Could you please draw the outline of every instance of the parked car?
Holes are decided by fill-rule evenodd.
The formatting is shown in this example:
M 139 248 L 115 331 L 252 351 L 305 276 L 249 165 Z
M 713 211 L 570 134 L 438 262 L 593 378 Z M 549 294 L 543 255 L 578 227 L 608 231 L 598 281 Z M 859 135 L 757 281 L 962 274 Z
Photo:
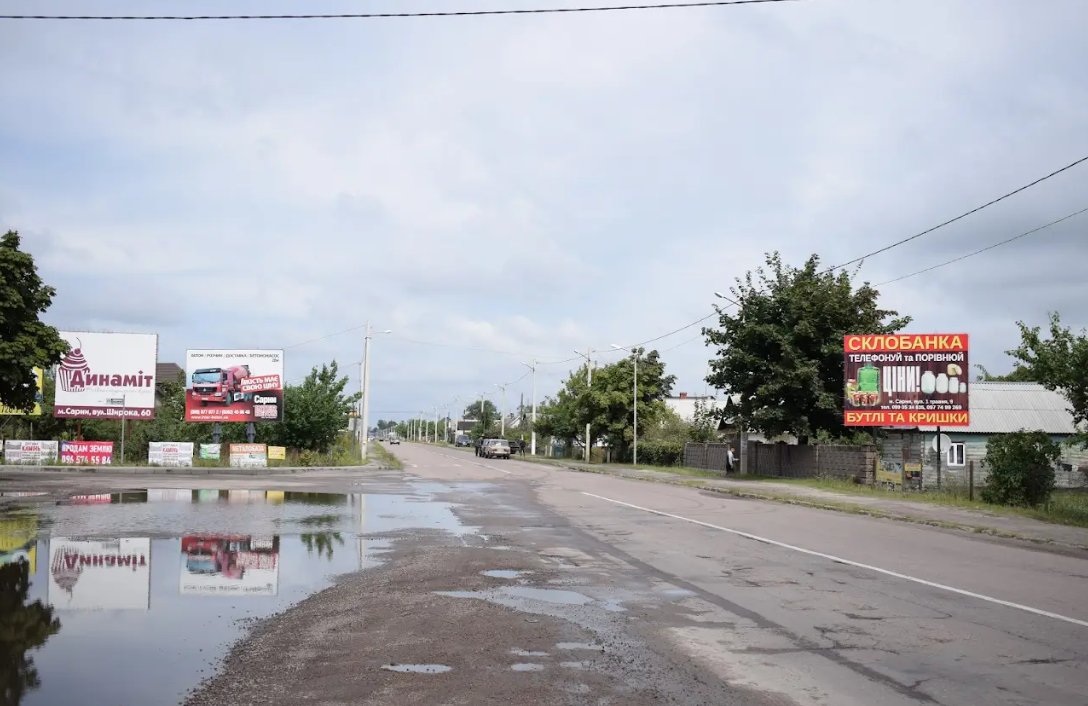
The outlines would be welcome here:
M 502 458 L 509 459 L 511 456 L 511 446 L 509 441 L 502 439 L 489 439 L 483 448 L 483 456 L 487 458 Z
M 455 440 L 455 446 L 460 447 L 467 447 L 472 446 L 472 441 L 470 436 L 464 435 L 458 435 Z

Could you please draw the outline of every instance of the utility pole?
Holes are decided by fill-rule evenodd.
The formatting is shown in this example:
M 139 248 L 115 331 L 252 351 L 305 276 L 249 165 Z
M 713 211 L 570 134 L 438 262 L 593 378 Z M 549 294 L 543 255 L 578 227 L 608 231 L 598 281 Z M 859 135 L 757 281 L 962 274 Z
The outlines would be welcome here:
M 536 427 L 535 429 L 537 411 L 536 396 L 536 372 L 537 360 L 533 359 L 531 364 L 525 362 L 521 363 L 530 369 L 532 373 L 532 410 L 531 451 L 531 455 L 536 456 Z
M 594 349 L 588 348 L 585 354 L 575 350 L 575 352 L 586 359 L 587 375 L 587 392 L 591 390 L 592 382 L 592 364 L 591 357 Z M 590 463 L 590 457 L 591 439 L 590 441 L 591 427 L 590 422 L 587 421 L 585 428 L 585 442 L 584 459 L 586 463 Z
M 506 405 L 506 389 L 508 384 L 495 384 L 502 392 L 502 409 L 500 421 L 501 430 L 499 435 L 505 439 L 505 427 Z
M 370 321 L 367 321 L 364 339 L 364 350 L 361 375 L 361 390 L 362 394 L 361 407 L 361 431 L 360 444 L 361 458 L 365 461 L 367 454 L 369 418 L 370 380 L 370 346 L 372 337 L 375 333 L 386 334 L 391 333 L 390 329 L 377 332 L 372 331 Z
M 434 408 L 434 420 L 435 418 L 434 427 L 434 432 L 433 443 L 438 444 L 438 423 L 439 419 L 438 414 L 438 408 L 436 405 Z

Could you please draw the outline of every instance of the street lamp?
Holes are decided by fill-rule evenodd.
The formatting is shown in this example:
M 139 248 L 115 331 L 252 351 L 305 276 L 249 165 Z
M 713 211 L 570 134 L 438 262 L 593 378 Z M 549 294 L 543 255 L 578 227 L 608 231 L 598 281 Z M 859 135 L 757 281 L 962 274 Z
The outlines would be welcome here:
M 587 349 L 586 354 L 576 350 L 574 352 L 578 355 L 586 359 L 587 363 L 587 392 L 591 391 L 592 379 L 592 364 L 591 357 L 593 353 L 593 349 Z M 587 421 L 585 429 L 585 438 L 584 461 L 588 464 L 591 459 L 590 451 L 591 445 L 590 437 L 591 427 L 590 422 Z
M 502 408 L 500 420 L 500 436 L 505 439 L 505 426 L 506 404 L 506 391 L 508 384 L 496 384 L 494 385 L 502 391 Z
M 633 376 L 634 380 L 633 385 L 633 465 L 637 465 L 637 413 L 638 391 L 638 352 L 636 348 L 628 348 L 611 343 L 611 347 L 618 350 L 626 350 L 632 353 L 633 361 Z
M 366 327 L 366 333 L 364 337 L 364 352 L 360 380 L 360 386 L 362 395 L 361 404 L 361 420 L 360 443 L 361 457 L 364 463 L 367 455 L 370 385 L 370 342 L 372 337 L 377 334 L 389 334 L 392 330 L 373 331 L 368 320 Z
M 537 361 L 534 359 L 532 363 L 522 362 L 522 364 L 530 369 L 532 373 L 532 419 L 531 442 L 531 455 L 536 456 L 536 430 L 535 426 L 536 422 L 537 407 L 536 400 L 536 369 Z

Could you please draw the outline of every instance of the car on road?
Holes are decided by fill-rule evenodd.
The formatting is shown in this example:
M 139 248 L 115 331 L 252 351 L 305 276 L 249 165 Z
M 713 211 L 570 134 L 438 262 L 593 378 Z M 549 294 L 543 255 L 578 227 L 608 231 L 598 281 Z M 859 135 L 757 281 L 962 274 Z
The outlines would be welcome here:
M 460 447 L 467 447 L 472 446 L 472 441 L 470 437 L 466 435 L 458 435 L 455 440 L 455 446 Z
M 390 446 L 391 445 L 398 445 L 401 443 L 400 439 L 396 437 L 393 437 L 389 439 Z
M 488 459 L 497 458 L 502 458 L 509 459 L 511 456 L 511 447 L 510 442 L 504 439 L 489 439 L 482 449 L 481 455 Z

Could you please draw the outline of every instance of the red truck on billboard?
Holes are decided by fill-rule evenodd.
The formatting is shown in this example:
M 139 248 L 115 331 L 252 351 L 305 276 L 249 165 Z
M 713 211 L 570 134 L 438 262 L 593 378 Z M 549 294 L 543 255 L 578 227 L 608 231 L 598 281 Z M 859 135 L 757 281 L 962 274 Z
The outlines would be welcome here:
M 193 372 L 191 394 L 194 401 L 198 401 L 202 407 L 210 403 L 216 403 L 228 406 L 235 401 L 251 399 L 251 392 L 243 392 L 243 381 L 250 376 L 250 369 L 248 365 L 238 365 L 227 368 L 218 367 L 197 369 Z

